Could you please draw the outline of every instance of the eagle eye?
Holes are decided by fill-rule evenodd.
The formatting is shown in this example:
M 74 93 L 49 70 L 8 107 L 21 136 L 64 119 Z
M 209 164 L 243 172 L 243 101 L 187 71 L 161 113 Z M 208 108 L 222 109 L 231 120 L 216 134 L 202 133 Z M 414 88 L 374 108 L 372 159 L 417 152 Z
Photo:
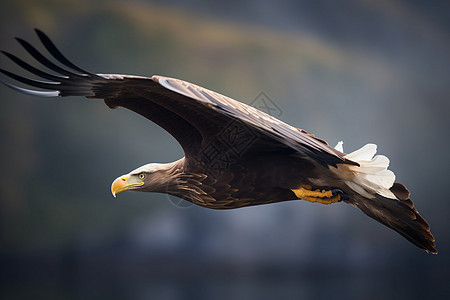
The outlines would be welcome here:
M 142 180 L 145 179 L 146 175 L 146 174 L 142 172 L 143 173 L 139 173 L 138 176 L 138 178 Z

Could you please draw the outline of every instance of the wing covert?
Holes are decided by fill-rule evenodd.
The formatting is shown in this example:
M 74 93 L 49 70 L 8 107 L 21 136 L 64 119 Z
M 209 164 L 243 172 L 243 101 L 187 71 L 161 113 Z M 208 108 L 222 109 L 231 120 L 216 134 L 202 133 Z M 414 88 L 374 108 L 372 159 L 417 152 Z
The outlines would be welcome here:
M 220 113 L 244 122 L 253 128 L 258 130 L 269 136 L 275 140 L 284 144 L 294 149 L 299 152 L 310 156 L 323 164 L 334 165 L 338 163 L 344 163 L 357 164 L 346 159 L 344 154 L 330 147 L 323 141 L 314 137 L 303 130 L 296 128 L 277 119 L 253 107 L 218 93 L 188 82 L 182 80 L 155 75 L 151 78 L 159 83 L 164 87 L 174 92 L 198 101 Z

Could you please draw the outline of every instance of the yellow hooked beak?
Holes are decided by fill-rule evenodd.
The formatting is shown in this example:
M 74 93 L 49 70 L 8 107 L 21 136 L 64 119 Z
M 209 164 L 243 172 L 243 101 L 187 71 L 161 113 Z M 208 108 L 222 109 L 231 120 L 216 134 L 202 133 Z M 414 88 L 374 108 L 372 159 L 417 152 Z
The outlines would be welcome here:
M 130 187 L 136 187 L 144 185 L 144 182 L 131 180 L 129 175 L 123 175 L 114 180 L 114 181 L 111 186 L 111 191 L 114 197 L 116 197 L 116 194 L 126 191 L 130 189 Z

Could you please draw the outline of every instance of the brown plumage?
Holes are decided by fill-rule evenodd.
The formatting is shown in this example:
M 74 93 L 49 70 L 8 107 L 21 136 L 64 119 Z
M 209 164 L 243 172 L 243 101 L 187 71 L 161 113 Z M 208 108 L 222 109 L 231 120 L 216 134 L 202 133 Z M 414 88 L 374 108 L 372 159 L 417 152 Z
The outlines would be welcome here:
M 26 63 L 12 54 L 2 52 L 8 57 L 26 70 L 49 81 L 32 80 L 4 70 L 0 71 L 12 79 L 42 90 L 29 90 L 5 82 L 10 87 L 21 92 L 37 96 L 84 96 L 88 98 L 102 98 L 110 108 L 123 107 L 131 110 L 158 124 L 173 136 L 183 148 L 186 157 L 169 164 L 148 164 L 116 179 L 111 187 L 114 195 L 126 190 L 167 193 L 208 208 L 229 209 L 299 199 L 328 204 L 343 201 L 360 209 L 367 215 L 395 230 L 420 248 L 433 253 L 437 253 L 428 223 L 420 216 L 409 197 L 409 192 L 402 184 L 394 183 L 395 175 L 387 169 L 389 161 L 385 156 L 375 155 L 376 146 L 370 144 L 349 154 L 330 147 L 327 143 L 301 130 L 284 123 L 254 108 L 214 92 L 184 81 L 160 76 L 146 77 L 90 73 L 76 66 L 64 57 L 45 34 L 36 29 L 39 38 L 48 51 L 64 68 L 51 62 L 26 41 L 16 39 L 39 63 L 61 75 L 49 74 Z

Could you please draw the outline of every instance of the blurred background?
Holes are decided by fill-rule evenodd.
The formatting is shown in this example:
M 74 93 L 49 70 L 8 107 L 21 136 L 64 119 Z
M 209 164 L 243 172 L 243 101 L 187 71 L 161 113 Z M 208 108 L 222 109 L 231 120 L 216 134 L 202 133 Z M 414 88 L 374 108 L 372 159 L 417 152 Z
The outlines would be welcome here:
M 0 2 L 0 48 L 34 63 L 12 37 L 18 36 L 40 46 L 32 28 L 39 28 L 48 34 L 64 54 L 81 67 L 93 72 L 144 75 L 158 74 L 184 79 L 247 103 L 257 104 L 265 94 L 279 110 L 280 119 L 317 135 L 333 145 L 343 139 L 345 152 L 351 152 L 369 142 L 377 143 L 379 153 L 387 155 L 398 180 L 410 189 L 415 206 L 430 224 L 437 241 L 438 255 L 426 254 L 397 234 L 344 203 L 327 206 L 300 201 L 226 211 L 216 211 L 194 206 L 160 194 L 125 193 L 114 199 L 110 192 L 110 183 L 118 176 L 149 162 L 170 162 L 183 156 L 181 148 L 171 136 L 144 118 L 123 109 L 110 110 L 102 102 L 82 98 L 42 99 L 19 94 L 0 85 L 0 274 L 0 299 L 246 299 L 303 298 L 310 299 L 363 297 L 367 299 L 448 299 L 450 267 L 449 212 L 449 171 L 450 1 L 392 0 L 370 1 L 229 0 L 224 2 L 169 0 L 162 1 L 16 0 Z M 26 74 L 3 56 L 0 60 L 1 68 Z

